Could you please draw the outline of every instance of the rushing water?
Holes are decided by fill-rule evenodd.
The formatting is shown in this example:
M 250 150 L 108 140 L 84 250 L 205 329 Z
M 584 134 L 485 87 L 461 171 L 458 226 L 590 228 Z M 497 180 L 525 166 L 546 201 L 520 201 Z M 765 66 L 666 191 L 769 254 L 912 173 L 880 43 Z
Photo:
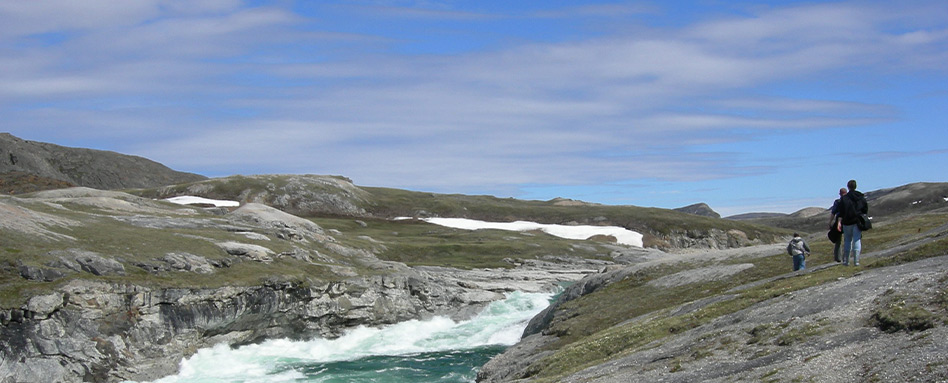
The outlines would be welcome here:
M 306 341 L 274 340 L 232 349 L 225 345 L 199 350 L 195 355 L 181 362 L 179 374 L 161 379 L 155 383 L 202 383 L 235 382 L 249 383 L 298 382 L 324 382 L 328 383 L 357 382 L 473 382 L 478 368 L 507 347 L 517 342 L 529 319 L 548 306 L 553 294 L 517 293 L 508 294 L 505 300 L 492 303 L 478 315 L 470 320 L 458 322 L 442 317 L 421 321 L 410 321 L 382 328 L 360 327 L 335 340 L 317 339 Z

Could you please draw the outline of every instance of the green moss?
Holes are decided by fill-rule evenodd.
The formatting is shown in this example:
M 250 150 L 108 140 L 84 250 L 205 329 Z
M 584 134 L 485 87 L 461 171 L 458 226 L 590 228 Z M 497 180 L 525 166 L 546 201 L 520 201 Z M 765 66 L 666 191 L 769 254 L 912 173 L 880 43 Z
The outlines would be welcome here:
M 788 329 L 778 336 L 775 343 L 779 346 L 788 346 L 805 341 L 810 338 L 824 333 L 827 331 L 823 323 L 808 323 L 801 326 Z
M 925 300 L 931 299 L 936 306 L 942 308 L 940 301 L 942 297 L 932 297 L 910 296 L 892 293 L 891 290 L 880 298 L 876 308 L 870 319 L 870 323 L 881 330 L 890 333 L 902 331 L 909 332 L 919 332 L 945 324 L 948 320 L 948 315 L 943 308 L 936 312 L 927 309 Z

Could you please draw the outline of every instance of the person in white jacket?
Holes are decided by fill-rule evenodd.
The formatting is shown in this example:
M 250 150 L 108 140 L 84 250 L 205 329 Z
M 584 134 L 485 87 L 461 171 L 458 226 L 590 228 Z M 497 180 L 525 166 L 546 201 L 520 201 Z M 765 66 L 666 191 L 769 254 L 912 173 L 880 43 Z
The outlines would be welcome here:
M 798 234 L 794 232 L 793 237 L 787 247 L 788 254 L 792 256 L 793 262 L 793 270 L 796 271 L 805 269 L 805 258 L 810 254 L 810 250 L 804 239 Z

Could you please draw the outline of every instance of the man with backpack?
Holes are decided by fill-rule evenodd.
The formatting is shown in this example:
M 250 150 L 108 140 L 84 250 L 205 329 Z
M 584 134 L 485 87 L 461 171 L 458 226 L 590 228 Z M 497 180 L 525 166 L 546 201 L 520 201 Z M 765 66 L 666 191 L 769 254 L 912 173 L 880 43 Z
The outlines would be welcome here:
M 845 196 L 841 196 L 838 208 L 838 213 L 840 217 L 840 228 L 843 233 L 843 245 L 842 262 L 844 266 L 848 266 L 850 257 L 852 255 L 853 264 L 859 267 L 859 258 L 861 251 L 861 241 L 862 231 L 859 225 L 861 217 L 865 217 L 868 213 L 868 205 L 866 200 L 864 194 L 856 190 L 857 184 L 855 180 L 850 180 L 847 184 L 848 191 Z
M 793 237 L 787 247 L 788 254 L 792 256 L 793 262 L 793 270 L 796 271 L 805 269 L 805 257 L 810 254 L 810 249 L 804 239 L 798 234 L 794 233 Z

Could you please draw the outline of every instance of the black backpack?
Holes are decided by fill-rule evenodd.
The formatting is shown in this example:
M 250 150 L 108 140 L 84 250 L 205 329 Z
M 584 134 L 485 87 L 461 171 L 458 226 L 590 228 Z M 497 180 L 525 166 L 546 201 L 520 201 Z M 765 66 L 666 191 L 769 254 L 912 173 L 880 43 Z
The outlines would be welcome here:
M 864 195 L 859 194 L 859 197 L 850 197 L 851 203 L 846 205 L 848 208 L 846 214 L 856 217 L 857 227 L 862 231 L 866 231 L 871 230 L 872 224 L 870 219 L 867 214 L 861 212 L 865 211 L 868 212 L 868 205 Z M 848 197 L 855 193 L 851 193 L 846 196 Z

